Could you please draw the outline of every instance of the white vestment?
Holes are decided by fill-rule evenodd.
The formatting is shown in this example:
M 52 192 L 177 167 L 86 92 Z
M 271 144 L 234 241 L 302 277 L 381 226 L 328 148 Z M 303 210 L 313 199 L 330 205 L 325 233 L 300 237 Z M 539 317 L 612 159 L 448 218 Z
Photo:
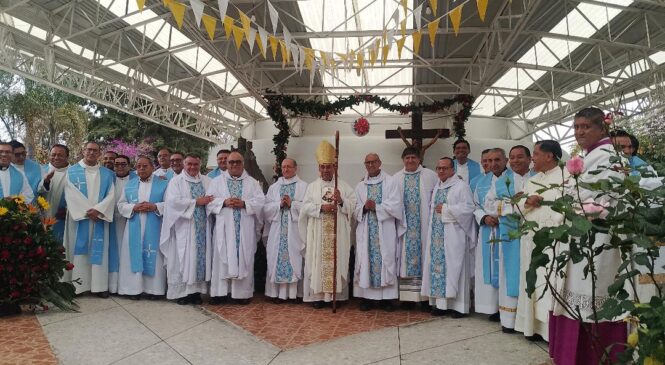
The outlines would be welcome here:
M 67 219 L 65 225 L 64 242 L 67 258 L 74 266 L 73 270 L 65 271 L 62 280 L 67 281 L 80 279 L 80 284 L 75 284 L 77 294 L 88 291 L 95 292 L 101 292 L 108 291 L 109 226 L 112 221 L 115 205 L 115 194 L 113 186 L 105 197 L 99 202 L 99 192 L 101 184 L 101 174 L 100 169 L 105 168 L 98 165 L 88 167 L 82 160 L 78 163 L 84 168 L 87 188 L 87 197 L 65 176 L 66 182 L 64 191 L 67 207 Z M 94 209 L 101 213 L 100 219 L 104 221 L 104 240 L 103 257 L 101 265 L 92 265 L 89 261 L 89 255 L 75 255 L 74 251 L 77 238 L 78 221 L 87 219 L 86 212 L 90 209 Z M 94 224 L 90 219 L 89 224 L 89 243 L 92 239 L 94 230 Z
M 40 181 L 38 188 L 38 193 L 46 199 L 49 204 L 48 216 L 55 217 L 58 211 L 60 203 L 63 198 L 65 187 L 67 180 L 66 174 L 68 166 L 61 168 L 56 168 L 50 164 L 48 166 L 48 173 L 55 171 L 53 176 L 50 181 L 48 188 L 44 186 L 44 180 Z
M 211 270 L 211 252 L 210 225 L 209 218 L 205 218 L 205 244 L 197 248 L 197 235 L 195 219 L 196 201 L 190 189 L 192 184 L 201 183 L 204 190 L 208 188 L 210 181 L 208 177 L 203 175 L 190 176 L 185 172 L 173 177 L 169 182 L 165 195 L 164 202 L 165 206 L 160 239 L 160 250 L 164 256 L 168 281 L 167 299 L 175 299 L 196 293 L 207 293 L 207 282 L 210 278 Z M 203 262 L 205 274 L 201 276 L 197 269 Z M 205 215 L 205 206 L 200 206 L 204 209 L 203 214 Z
M 124 177 L 115 177 L 115 206 L 113 224 L 115 228 L 116 238 L 119 251 L 119 249 L 125 229 L 127 218 L 120 213 L 117 205 L 121 198 L 124 197 L 124 189 L 126 184 L 133 175 L 129 174 Z M 118 280 L 119 272 L 109 272 L 109 293 L 118 293 Z
M 265 288 L 265 296 L 283 299 L 293 299 L 302 295 L 303 259 L 302 251 L 303 243 L 300 237 L 298 227 L 298 220 L 307 185 L 304 181 L 295 176 L 291 179 L 279 178 L 268 190 L 264 207 L 264 216 L 265 220 L 264 233 L 268 230 L 266 249 L 267 268 Z M 291 184 L 295 184 L 290 208 L 281 208 L 280 203 L 283 196 L 280 192 L 282 188 Z M 286 265 L 287 261 L 293 274 L 290 280 L 277 282 L 278 265 Z M 286 245 L 281 245 L 282 240 L 286 240 Z
M 2 187 L 2 195 L 0 198 L 5 197 L 11 196 L 11 174 L 9 168 L 4 170 L 0 170 L 0 184 Z M 15 169 L 22 175 L 23 181 L 20 195 L 21 194 L 25 199 L 25 203 L 31 203 L 34 198 L 34 194 L 30 186 L 29 182 L 21 170 Z
M 593 322 L 588 318 L 593 314 L 592 301 L 592 288 L 591 281 L 587 275 L 586 279 L 584 273 L 585 260 L 575 264 L 570 260 L 565 269 L 566 278 L 558 278 L 556 286 L 559 293 L 571 308 L 578 306 L 580 313 L 585 322 Z M 584 171 L 579 177 L 579 182 L 592 183 L 600 180 L 614 178 L 623 179 L 625 175 L 613 169 L 614 163 L 610 162 L 612 157 L 617 155 L 611 143 L 597 147 L 584 156 Z M 602 251 L 594 260 L 597 278 L 596 283 L 595 297 L 597 309 L 608 299 L 608 288 L 614 281 L 622 261 L 620 251 L 616 249 Z M 579 188 L 579 195 L 582 202 L 592 198 L 598 204 L 615 204 L 608 196 L 596 191 Z M 610 236 L 599 233 L 595 235 L 594 249 L 608 243 Z M 553 314 L 557 316 L 569 316 L 562 305 L 555 300 Z M 569 179 L 570 184 L 566 186 L 566 193 L 572 195 L 577 199 L 577 191 L 574 187 L 574 179 Z
M 337 249 L 336 300 L 348 300 L 348 268 L 351 244 L 351 223 L 356 203 L 353 189 L 346 183 L 340 179 L 338 186 L 343 204 L 337 208 L 337 230 L 336 235 L 333 229 L 334 215 L 330 213 L 324 213 L 320 211 L 322 204 L 331 204 L 334 192 L 334 180 L 326 181 L 319 178 L 308 185 L 299 218 L 299 231 L 305 253 L 305 265 L 303 281 L 303 301 L 307 302 L 320 301 L 332 301 L 333 275 L 333 251 L 332 237 L 336 236 Z
M 402 203 L 397 184 L 391 176 L 382 171 L 375 177 L 366 176 L 356 187 L 355 192 L 356 199 L 355 218 L 358 223 L 356 229 L 356 255 L 354 273 L 354 297 L 376 300 L 398 299 L 398 248 L 400 236 L 404 233 L 405 229 L 404 223 L 401 219 L 403 215 Z M 364 206 L 369 199 L 368 189 L 380 190 L 381 198 L 380 203 L 375 200 L 376 206 L 375 212 L 365 211 Z M 374 234 L 374 227 L 370 227 L 370 219 L 375 220 L 376 228 L 376 242 L 371 238 Z M 378 250 L 372 248 L 373 243 L 377 245 Z M 372 213 L 376 217 L 371 217 Z
M 527 336 L 539 335 L 548 341 L 549 337 L 548 323 L 549 319 L 549 313 L 553 307 L 553 299 L 548 289 L 543 296 L 546 285 L 547 270 L 543 267 L 538 269 L 534 293 L 529 297 L 526 292 L 526 274 L 530 265 L 532 252 L 535 247 L 533 240 L 534 233 L 530 232 L 522 237 L 520 249 L 520 264 L 521 268 L 520 283 L 520 291 L 518 299 L 518 307 L 516 315 L 515 329 Z M 559 226 L 563 221 L 563 216 L 555 212 L 547 205 L 543 205 L 537 208 L 525 208 L 524 204 L 526 197 L 537 195 L 542 197 L 546 201 L 553 201 L 561 196 L 562 188 L 553 188 L 538 194 L 538 191 L 553 184 L 561 186 L 569 177 L 568 171 L 557 166 L 548 171 L 539 173 L 530 179 L 524 191 L 525 199 L 520 201 L 520 207 L 525 216 L 525 220 L 538 223 L 538 228 Z M 553 252 L 547 252 L 551 260 Z M 554 282 L 554 275 L 550 280 Z
M 175 174 L 171 168 L 165 169 L 159 167 L 154 170 L 153 175 L 159 177 L 164 177 L 168 175 L 166 174 L 171 174 L 175 176 Z
M 424 255 L 422 295 L 430 297 L 430 304 L 441 310 L 454 310 L 460 313 L 469 313 L 471 284 L 471 248 L 475 245 L 477 237 L 476 226 L 474 220 L 474 214 L 475 207 L 471 190 L 467 182 L 454 175 L 443 182 L 439 182 L 433 191 L 430 207 L 430 215 L 432 219 L 428 225 Z M 432 240 L 433 219 L 441 220 L 443 224 L 443 241 L 435 247 Z M 446 199 L 440 214 L 435 211 L 437 204 L 436 199 L 437 193 L 442 189 Z M 434 256 L 443 254 L 443 262 L 432 261 Z M 433 293 L 445 289 L 445 296 L 439 296 Z
M 484 225 L 482 221 L 483 217 L 491 214 L 485 210 L 484 204 L 481 204 L 480 189 L 480 181 L 474 192 L 474 203 L 475 207 L 474 214 L 477 224 L 480 228 L 474 258 L 475 263 L 474 284 L 474 302 L 475 312 L 486 314 L 496 314 L 499 310 L 499 294 L 498 289 L 484 281 L 483 250 L 483 241 L 482 229 Z M 491 173 L 491 183 L 489 189 L 483 199 L 486 199 L 490 192 L 495 191 L 497 176 Z M 490 240 L 497 238 L 498 230 L 498 226 L 491 227 Z M 498 250 L 498 246 L 493 246 L 492 251 Z
M 439 181 L 437 174 L 432 170 L 419 166 L 414 172 L 407 172 L 404 168 L 395 174 L 393 178 L 398 187 L 400 198 L 403 203 L 403 215 L 401 219 L 407 226 L 405 234 L 400 239 L 398 260 L 399 272 L 399 301 L 421 302 L 428 299 L 421 296 L 423 254 L 425 247 L 425 243 L 429 221 L 431 195 L 434 187 Z M 409 204 L 408 197 L 412 197 L 415 204 Z M 417 186 L 411 182 L 415 179 L 417 173 Z M 419 215 L 420 219 L 414 219 Z
M 127 220 L 138 214 L 141 224 L 141 238 L 145 235 L 146 224 L 147 220 L 147 213 L 138 213 L 133 211 L 135 204 L 127 201 L 125 190 L 124 189 L 118 192 L 120 196 L 117 206 L 118 211 L 125 222 L 123 234 L 118 236 L 119 242 L 119 255 L 120 261 L 118 277 L 117 293 L 123 295 L 137 295 L 143 293 L 154 295 L 164 295 L 166 292 L 166 272 L 163 255 L 158 249 L 156 254 L 155 271 L 153 276 L 144 275 L 143 272 L 133 272 L 131 268 L 130 251 L 129 245 L 130 227 L 126 224 Z M 148 181 L 139 181 L 138 198 L 138 202 L 149 202 L 152 190 L 152 177 Z M 164 202 L 155 203 L 157 209 L 156 214 L 160 216 L 164 215 Z
M 217 297 L 230 295 L 235 299 L 245 299 L 253 297 L 254 287 L 254 259 L 258 241 L 260 237 L 262 207 L 264 203 L 264 196 L 258 182 L 245 171 L 238 177 L 233 177 L 228 174 L 224 174 L 212 179 L 206 194 L 216 197 L 207 207 L 208 214 L 215 217 L 215 222 L 212 234 L 212 245 L 213 251 L 210 296 Z M 224 200 L 232 197 L 240 198 L 244 201 L 245 207 L 237 210 L 233 208 L 223 206 Z M 239 191 L 230 190 L 229 184 L 238 183 Z M 235 222 L 234 213 L 239 220 Z M 240 234 L 239 241 L 236 232 Z
M 507 328 L 514 329 L 515 325 L 515 317 L 517 310 L 518 296 L 509 296 L 506 291 L 506 275 L 504 263 L 504 252 L 502 243 L 499 242 L 496 244 L 499 249 L 499 293 L 498 297 L 501 325 Z M 496 217 L 506 217 L 517 211 L 511 204 L 497 197 L 496 185 L 488 193 L 485 199 L 485 211 L 490 215 Z M 524 175 L 520 175 L 513 171 L 511 182 L 515 193 L 523 192 L 530 177 L 530 171 Z M 504 175 L 510 170 L 506 169 L 503 174 Z

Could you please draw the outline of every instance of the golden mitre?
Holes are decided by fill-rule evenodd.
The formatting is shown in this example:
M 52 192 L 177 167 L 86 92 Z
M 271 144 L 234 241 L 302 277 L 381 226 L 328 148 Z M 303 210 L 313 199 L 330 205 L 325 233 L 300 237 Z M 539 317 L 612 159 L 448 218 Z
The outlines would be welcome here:
M 336 150 L 328 141 L 324 140 L 318 145 L 316 152 L 316 157 L 318 164 L 328 164 L 335 163 L 335 156 Z

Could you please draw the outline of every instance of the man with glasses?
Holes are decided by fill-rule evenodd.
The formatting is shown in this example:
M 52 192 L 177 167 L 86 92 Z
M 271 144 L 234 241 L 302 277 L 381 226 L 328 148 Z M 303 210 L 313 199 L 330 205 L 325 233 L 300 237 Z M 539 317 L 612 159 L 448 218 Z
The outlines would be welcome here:
M 432 315 L 436 316 L 450 313 L 452 318 L 461 318 L 469 314 L 472 270 L 471 251 L 477 236 L 473 214 L 475 207 L 469 185 L 455 173 L 454 161 L 447 156 L 438 161 L 436 169 L 440 180 L 433 191 L 430 207 L 431 220 L 429 226 L 424 255 L 422 295 L 430 298 L 430 303 L 433 307 Z
M 169 180 L 174 176 L 173 170 L 171 168 L 170 158 L 171 156 L 171 150 L 165 147 L 159 149 L 157 156 L 159 167 L 155 169 L 153 175 Z
M 245 171 L 243 157 L 238 151 L 229 153 L 227 174 L 222 174 L 214 179 L 205 194 L 215 197 L 213 201 L 206 207 L 209 214 L 215 215 L 215 223 L 212 236 L 213 257 L 212 262 L 212 272 L 210 290 L 210 304 L 220 304 L 224 302 L 230 297 L 234 299 L 240 304 L 249 304 L 254 292 L 254 261 L 261 224 L 262 210 L 265 198 L 258 182 Z
M 183 162 L 185 157 L 183 153 L 178 151 L 176 151 L 171 154 L 170 159 L 170 165 L 174 175 L 178 175 L 183 171 L 184 167 L 184 166 Z
M 35 198 L 31 187 L 25 175 L 17 168 L 11 165 L 13 150 L 12 145 L 7 142 L 0 142 L 0 198 L 6 198 L 12 196 L 22 195 L 26 202 L 30 202 Z
M 13 150 L 12 161 L 12 165 L 25 175 L 33 192 L 33 196 L 37 196 L 38 187 L 42 177 L 43 171 L 40 165 L 36 162 L 27 158 L 27 152 L 24 144 L 13 139 L 11 142 Z
M 397 250 L 399 238 L 405 231 L 405 224 L 401 219 L 403 215 L 401 201 L 398 187 L 390 175 L 381 170 L 381 161 L 377 153 L 370 153 L 365 158 L 366 177 L 356 186 L 355 193 L 356 198 L 355 217 L 357 222 L 353 296 L 361 298 L 360 311 L 369 311 L 375 303 L 380 303 L 384 310 L 390 312 L 394 311 L 392 300 L 398 299 L 398 283 Z
M 70 167 L 67 171 L 67 182 L 65 186 L 65 196 L 67 207 L 67 217 L 64 237 L 67 259 L 74 264 L 74 270 L 65 272 L 63 280 L 79 279 L 74 282 L 77 294 L 88 291 L 104 298 L 108 297 L 109 281 L 109 262 L 110 224 L 113 220 L 115 203 L 114 172 L 98 164 L 101 153 L 100 145 L 95 142 L 89 142 L 84 145 L 83 151 L 83 159 Z
M 128 181 L 136 177 L 136 172 L 131 170 L 130 157 L 123 155 L 118 155 L 115 159 L 114 163 L 115 173 L 115 205 L 116 205 L 113 222 L 111 222 L 109 256 L 109 293 L 117 293 L 118 285 L 119 259 L 119 247 L 122 236 L 125 230 L 125 226 L 127 219 L 120 214 L 117 207 L 117 203 L 122 196 Z
M 297 176 L 298 167 L 294 159 L 286 158 L 281 163 L 282 175 L 268 190 L 264 210 L 266 225 L 263 232 L 268 231 L 266 250 L 267 262 L 267 269 L 265 291 L 265 296 L 273 298 L 274 303 L 280 303 L 285 300 L 297 298 L 303 270 L 302 241 L 299 236 L 298 223 L 299 216 L 307 184 Z
M 51 147 L 49 155 L 49 164 L 45 165 L 45 176 L 39 185 L 38 192 L 43 195 L 49 204 L 49 215 L 56 218 L 56 223 L 53 227 L 53 232 L 56 238 L 63 243 L 64 230 L 66 215 L 66 202 L 64 196 L 64 191 L 67 180 L 66 173 L 68 168 L 69 148 L 60 144 L 56 144 Z
M 210 220 L 206 212 L 206 207 L 215 197 L 206 194 L 206 190 L 209 186 L 210 180 L 206 175 L 200 175 L 201 157 L 193 154 L 188 154 L 184 162 L 185 168 L 183 173 L 174 176 L 169 182 L 164 199 L 165 207 L 163 221 L 160 236 L 160 249 L 165 258 L 167 273 L 167 299 L 177 299 L 177 305 L 202 304 L 201 294 L 207 293 L 208 289 L 207 283 L 210 279 L 212 250 L 208 236 Z

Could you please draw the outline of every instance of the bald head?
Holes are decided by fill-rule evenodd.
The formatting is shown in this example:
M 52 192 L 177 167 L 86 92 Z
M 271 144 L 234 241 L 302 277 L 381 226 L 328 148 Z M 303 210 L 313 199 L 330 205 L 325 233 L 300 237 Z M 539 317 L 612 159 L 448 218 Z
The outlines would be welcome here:
M 241 176 L 243 172 L 244 168 L 244 160 L 243 155 L 238 152 L 234 151 L 229 154 L 227 161 L 227 170 L 230 176 L 237 177 Z
M 380 174 L 381 168 L 381 161 L 377 153 L 370 153 L 366 155 L 364 164 L 368 174 L 368 176 L 373 177 L 377 176 Z

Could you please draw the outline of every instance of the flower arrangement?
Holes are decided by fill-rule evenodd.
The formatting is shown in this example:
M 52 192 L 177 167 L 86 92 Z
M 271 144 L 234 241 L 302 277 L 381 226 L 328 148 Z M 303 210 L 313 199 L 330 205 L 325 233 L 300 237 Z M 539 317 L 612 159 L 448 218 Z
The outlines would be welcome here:
M 368 121 L 365 117 L 360 117 L 353 123 L 352 128 L 353 133 L 357 136 L 361 137 L 366 135 L 369 131 L 370 126 Z
M 0 305 L 4 308 L 18 308 L 19 304 L 38 305 L 47 310 L 49 302 L 64 310 L 73 310 L 77 308 L 73 300 L 75 293 L 74 284 L 59 281 L 65 270 L 72 270 L 74 265 L 65 259 L 64 246 L 50 233 L 56 219 L 45 216 L 50 204 L 42 197 L 38 197 L 36 204 L 27 203 L 21 195 L 0 200 Z

